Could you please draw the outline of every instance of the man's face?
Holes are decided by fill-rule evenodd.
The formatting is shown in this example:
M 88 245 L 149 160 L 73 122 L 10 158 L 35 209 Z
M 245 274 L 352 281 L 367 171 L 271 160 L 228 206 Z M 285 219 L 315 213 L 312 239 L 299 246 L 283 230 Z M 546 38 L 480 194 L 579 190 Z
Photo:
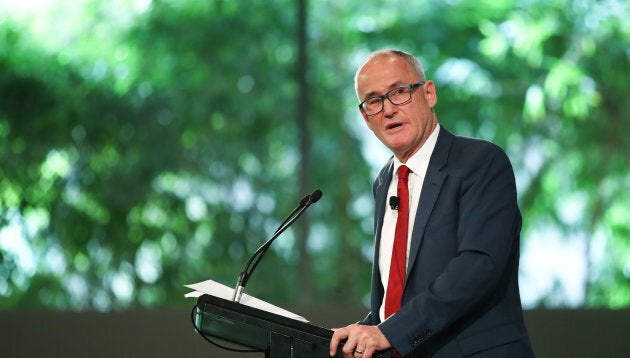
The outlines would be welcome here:
M 376 114 L 369 116 L 360 111 L 368 126 L 382 143 L 386 145 L 403 164 L 421 147 L 437 125 L 437 120 L 432 109 L 437 101 L 434 84 L 431 80 L 423 85 L 412 89 L 411 101 L 401 105 L 394 105 L 388 99 L 384 99 L 383 110 Z M 381 95 L 396 87 L 412 84 L 422 80 L 411 65 L 397 55 L 375 57 L 360 69 L 357 78 L 356 89 L 359 100 L 363 101 L 368 98 Z

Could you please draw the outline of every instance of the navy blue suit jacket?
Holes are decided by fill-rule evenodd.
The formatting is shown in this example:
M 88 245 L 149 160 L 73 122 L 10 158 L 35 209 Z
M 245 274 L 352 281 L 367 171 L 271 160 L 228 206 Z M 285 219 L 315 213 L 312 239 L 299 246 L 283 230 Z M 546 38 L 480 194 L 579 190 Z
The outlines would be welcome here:
M 406 281 L 400 311 L 382 323 L 377 315 L 384 296 L 378 265 L 380 240 L 387 193 L 392 176 L 393 160 L 389 161 L 376 178 L 373 187 L 375 202 L 375 253 L 372 277 L 371 312 L 361 323 L 378 326 L 400 355 L 411 357 L 532 357 L 533 353 L 524 323 L 518 285 L 518 270 L 521 215 L 518 207 L 513 169 L 504 151 L 494 144 L 481 140 L 456 136 L 441 127 L 435 148 L 431 157 L 420 197 L 412 235 Z

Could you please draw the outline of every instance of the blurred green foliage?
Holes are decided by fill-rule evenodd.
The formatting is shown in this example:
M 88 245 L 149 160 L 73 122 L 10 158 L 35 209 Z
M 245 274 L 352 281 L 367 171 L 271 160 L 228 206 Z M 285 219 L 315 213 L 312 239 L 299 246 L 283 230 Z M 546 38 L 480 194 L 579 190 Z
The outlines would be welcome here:
M 211 278 L 232 286 L 243 264 L 306 192 L 300 192 L 299 173 L 305 171 L 314 188 L 321 188 L 325 196 L 300 220 L 309 233 L 303 237 L 291 230 L 274 244 L 246 291 L 276 304 L 357 302 L 368 297 L 372 244 L 371 179 L 376 165 L 364 143 L 365 127 L 355 108 L 352 80 L 356 68 L 367 52 L 383 47 L 400 47 L 418 55 L 438 88 L 438 117 L 442 125 L 458 133 L 492 140 L 506 149 L 515 166 L 524 221 L 523 245 L 549 232 L 582 246 L 586 269 L 582 305 L 593 307 L 621 307 L 630 305 L 630 203 L 628 165 L 630 46 L 629 4 L 617 1 L 473 1 L 389 1 L 385 3 L 314 1 L 308 4 L 307 40 L 308 72 L 298 72 L 297 1 L 95 1 L 67 5 L 58 2 L 41 15 L 30 17 L 15 9 L 0 15 L 0 308 L 33 307 L 106 310 L 142 306 L 189 305 L 183 285 Z M 566 305 L 562 292 L 552 288 L 538 305 Z M 298 132 L 300 120 L 307 121 L 310 145 L 301 153 Z M 298 108 L 301 76 L 308 82 L 309 108 Z M 304 241 L 308 250 L 302 258 L 297 246 Z M 299 274 L 310 272 L 308 281 Z

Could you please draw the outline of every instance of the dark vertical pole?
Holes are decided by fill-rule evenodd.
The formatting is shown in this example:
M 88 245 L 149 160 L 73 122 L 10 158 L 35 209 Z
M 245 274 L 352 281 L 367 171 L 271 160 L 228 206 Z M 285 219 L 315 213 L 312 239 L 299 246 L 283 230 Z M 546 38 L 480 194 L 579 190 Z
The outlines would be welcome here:
M 298 47 L 297 78 L 299 85 L 299 95 L 297 113 L 299 148 L 301 160 L 301 165 L 299 169 L 299 178 L 300 196 L 310 192 L 311 191 L 309 178 L 311 173 L 310 162 L 310 140 L 308 128 L 309 106 L 307 71 L 308 66 L 307 61 L 307 0 L 298 0 L 298 20 L 297 24 L 298 28 L 298 32 L 297 43 Z M 307 219 L 308 215 L 305 215 L 297 228 L 297 240 L 300 260 L 298 268 L 299 272 L 299 281 L 297 287 L 299 290 L 299 300 L 301 304 L 306 304 L 311 302 L 312 298 L 312 263 L 310 255 L 307 249 L 307 241 L 309 224 Z

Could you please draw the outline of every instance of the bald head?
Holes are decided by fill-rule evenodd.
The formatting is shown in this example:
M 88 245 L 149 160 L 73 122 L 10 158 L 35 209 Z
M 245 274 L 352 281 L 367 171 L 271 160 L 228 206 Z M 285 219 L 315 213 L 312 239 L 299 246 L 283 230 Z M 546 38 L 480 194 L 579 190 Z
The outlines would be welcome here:
M 377 59 L 396 58 L 402 59 L 410 65 L 421 81 L 426 81 L 422 64 L 420 62 L 416 57 L 409 53 L 401 50 L 391 49 L 382 49 L 370 53 L 362 64 L 357 71 L 355 75 L 354 81 L 355 87 L 355 91 L 358 96 L 358 80 L 365 67 L 373 61 Z

